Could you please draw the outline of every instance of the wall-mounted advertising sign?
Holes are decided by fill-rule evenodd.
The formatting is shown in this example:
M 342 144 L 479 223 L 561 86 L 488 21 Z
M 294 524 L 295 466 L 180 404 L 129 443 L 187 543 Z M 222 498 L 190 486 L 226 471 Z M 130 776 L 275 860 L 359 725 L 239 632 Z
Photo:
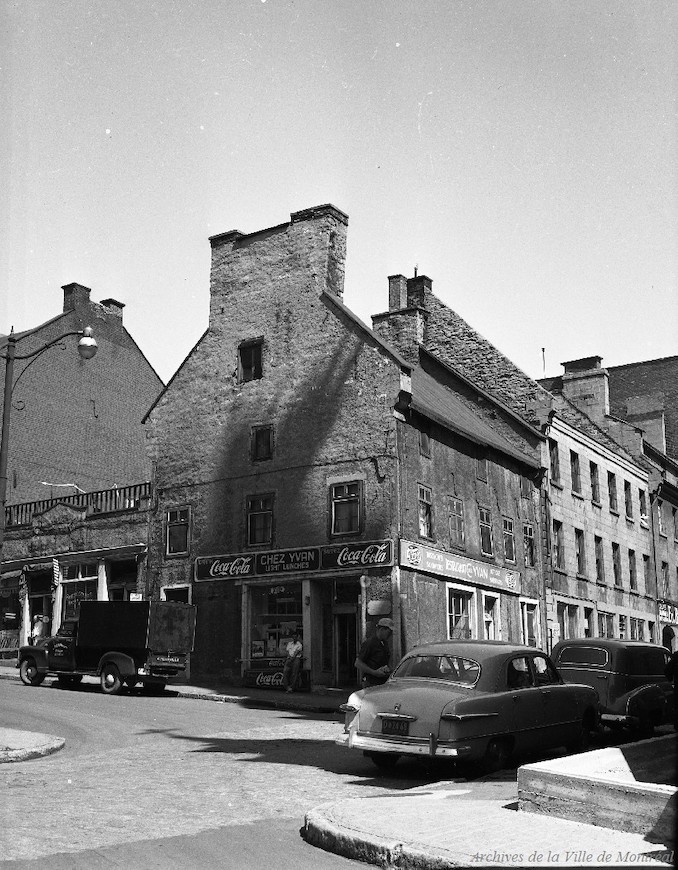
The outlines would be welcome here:
M 295 573 L 303 573 L 354 568 L 359 569 L 378 567 L 388 567 L 393 565 L 393 542 L 388 540 L 373 542 L 352 542 L 320 547 L 235 554 L 196 558 L 195 579 L 199 581 L 219 579 L 238 579 Z
M 478 585 L 501 589 L 518 595 L 521 591 L 521 577 L 520 572 L 500 567 L 436 549 L 417 543 L 400 540 L 400 565 L 414 570 L 436 575 L 441 577 L 460 580 Z

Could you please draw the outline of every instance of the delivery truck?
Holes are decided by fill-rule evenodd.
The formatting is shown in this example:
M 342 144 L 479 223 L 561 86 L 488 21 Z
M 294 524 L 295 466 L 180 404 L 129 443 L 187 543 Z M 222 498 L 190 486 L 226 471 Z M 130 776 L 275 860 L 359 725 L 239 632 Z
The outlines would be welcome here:
M 63 686 L 74 686 L 86 675 L 98 677 L 104 694 L 118 694 L 125 686 L 132 688 L 139 684 L 150 691 L 162 691 L 169 679 L 185 671 L 189 654 L 193 647 L 196 607 L 180 602 L 153 601 L 125 602 L 87 601 L 80 604 L 77 620 L 66 620 L 55 635 L 35 645 L 21 646 L 17 662 L 22 682 L 31 686 L 39 686 L 47 675 L 54 675 Z

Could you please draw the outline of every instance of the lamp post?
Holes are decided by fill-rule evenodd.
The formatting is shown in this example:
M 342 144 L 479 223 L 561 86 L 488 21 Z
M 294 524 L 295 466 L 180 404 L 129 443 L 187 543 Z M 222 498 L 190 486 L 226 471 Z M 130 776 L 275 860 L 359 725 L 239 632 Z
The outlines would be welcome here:
M 86 360 L 93 358 L 98 348 L 96 341 L 92 336 L 92 330 L 89 326 L 83 330 L 69 331 L 48 342 L 34 351 L 24 354 L 17 354 L 16 349 L 17 340 L 12 329 L 10 334 L 7 338 L 7 347 L 5 353 L 0 354 L 1 358 L 5 360 L 5 370 L 2 425 L 0 445 L 0 557 L 3 547 L 6 523 L 5 507 L 6 501 L 11 402 L 12 401 L 14 365 L 15 360 L 23 360 L 36 357 L 67 337 L 76 335 L 81 336 L 77 348 L 80 357 Z M 21 336 L 25 338 L 38 330 L 34 330 Z

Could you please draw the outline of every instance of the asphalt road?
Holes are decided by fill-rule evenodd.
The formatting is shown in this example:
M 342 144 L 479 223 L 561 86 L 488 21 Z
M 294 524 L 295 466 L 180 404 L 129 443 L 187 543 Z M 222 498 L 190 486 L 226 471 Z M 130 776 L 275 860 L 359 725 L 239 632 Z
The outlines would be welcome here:
M 515 771 L 506 771 L 490 782 L 468 782 L 455 776 L 454 768 L 428 769 L 415 762 L 401 762 L 389 777 L 378 774 L 370 761 L 333 743 L 342 726 L 334 716 L 247 708 L 239 705 L 175 697 L 171 692 L 159 697 L 136 694 L 104 697 L 94 683 L 67 690 L 51 686 L 49 678 L 41 687 L 27 687 L 15 681 L 0 681 L 0 724 L 5 727 L 39 731 L 65 737 L 67 746 L 54 756 L 21 763 L 0 765 L 0 864 L 14 867 L 87 868 L 120 868 L 138 870 L 211 867 L 272 870 L 359 867 L 365 866 L 315 849 L 303 841 L 298 833 L 307 810 L 338 798 L 392 794 L 453 779 L 460 796 L 492 796 L 509 801 L 515 794 Z

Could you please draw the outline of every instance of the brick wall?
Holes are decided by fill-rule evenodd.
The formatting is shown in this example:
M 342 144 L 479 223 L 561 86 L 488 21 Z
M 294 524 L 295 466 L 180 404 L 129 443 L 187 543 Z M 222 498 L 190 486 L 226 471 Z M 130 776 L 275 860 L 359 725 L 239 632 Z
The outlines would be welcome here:
M 146 453 L 142 418 L 162 387 L 162 383 L 123 325 L 119 310 L 89 301 L 88 292 L 71 295 L 65 312 L 47 323 L 33 335 L 18 341 L 17 354 L 26 354 L 66 332 L 92 326 L 99 350 L 92 360 L 82 360 L 77 353 L 77 336 L 71 336 L 32 360 L 16 360 L 11 420 L 7 497 L 8 505 L 50 497 L 50 490 L 40 482 L 76 483 L 82 489 L 90 491 L 137 483 L 150 479 L 150 463 Z M 54 495 L 73 494 L 75 490 L 57 488 Z

